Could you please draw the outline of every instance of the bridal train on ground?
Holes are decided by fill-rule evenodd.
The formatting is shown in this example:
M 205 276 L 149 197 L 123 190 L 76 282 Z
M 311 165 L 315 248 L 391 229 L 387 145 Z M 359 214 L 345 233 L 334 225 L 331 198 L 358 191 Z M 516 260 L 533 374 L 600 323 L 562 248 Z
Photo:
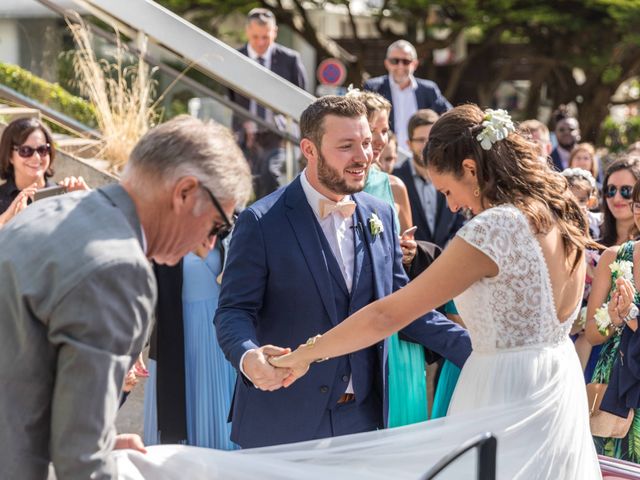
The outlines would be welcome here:
M 130 451 L 116 452 L 121 479 L 151 478 L 159 480 L 183 478 L 196 479 L 244 479 L 252 477 L 278 479 L 417 479 L 441 458 L 471 437 L 489 431 L 497 436 L 497 472 L 500 479 L 543 479 L 586 480 L 602 478 L 589 427 L 585 386 L 577 356 L 568 336 L 571 321 L 560 322 L 556 314 L 551 281 L 542 250 L 524 215 L 513 205 L 504 205 L 485 210 L 459 230 L 459 236 L 491 258 L 499 267 L 499 274 L 476 283 L 456 299 L 456 304 L 470 331 L 474 349 L 461 372 L 447 417 L 405 427 L 294 444 L 233 452 L 226 452 L 182 446 L 151 447 L 146 455 Z M 468 453 L 437 478 L 472 478 L 475 471 L 475 453 Z

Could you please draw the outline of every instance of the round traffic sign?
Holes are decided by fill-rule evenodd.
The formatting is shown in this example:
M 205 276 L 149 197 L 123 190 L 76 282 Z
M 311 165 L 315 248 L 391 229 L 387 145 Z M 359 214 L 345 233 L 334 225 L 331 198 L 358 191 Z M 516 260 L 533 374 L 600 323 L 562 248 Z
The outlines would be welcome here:
M 317 80 L 323 85 L 339 86 L 342 85 L 346 77 L 346 67 L 341 60 L 334 58 L 330 58 L 322 61 L 317 68 Z

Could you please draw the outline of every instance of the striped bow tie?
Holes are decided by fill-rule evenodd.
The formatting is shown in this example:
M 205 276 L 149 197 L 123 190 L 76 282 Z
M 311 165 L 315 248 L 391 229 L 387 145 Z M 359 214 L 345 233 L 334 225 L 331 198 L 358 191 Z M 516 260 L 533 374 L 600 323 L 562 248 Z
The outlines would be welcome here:
M 329 215 L 334 212 L 339 212 L 343 218 L 347 218 L 353 215 L 356 207 L 356 203 L 351 200 L 343 200 L 338 202 L 334 202 L 329 200 L 321 199 L 319 204 L 320 210 L 320 217 L 323 219 Z

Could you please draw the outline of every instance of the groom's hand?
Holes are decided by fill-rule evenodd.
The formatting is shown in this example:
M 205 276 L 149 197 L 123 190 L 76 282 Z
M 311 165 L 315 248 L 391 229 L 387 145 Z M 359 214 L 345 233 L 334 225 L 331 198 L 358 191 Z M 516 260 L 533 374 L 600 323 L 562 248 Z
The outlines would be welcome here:
M 283 382 L 291 373 L 288 368 L 274 368 L 268 361 L 269 356 L 280 356 L 291 352 L 291 348 L 282 348 L 270 345 L 267 345 L 250 351 L 243 357 L 242 369 L 251 382 L 258 388 L 264 391 L 273 391 L 283 387 Z

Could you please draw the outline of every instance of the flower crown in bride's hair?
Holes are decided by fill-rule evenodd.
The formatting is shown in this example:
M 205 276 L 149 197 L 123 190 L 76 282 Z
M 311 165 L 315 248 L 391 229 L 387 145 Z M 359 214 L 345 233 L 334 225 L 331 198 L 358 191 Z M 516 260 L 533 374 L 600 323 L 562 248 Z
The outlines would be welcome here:
M 510 116 L 506 110 L 500 109 L 495 110 L 491 109 L 487 109 L 484 111 L 485 115 L 482 124 L 483 129 L 476 137 L 484 150 L 490 150 L 493 144 L 506 138 L 512 132 L 516 131 L 515 125 L 513 123 Z

